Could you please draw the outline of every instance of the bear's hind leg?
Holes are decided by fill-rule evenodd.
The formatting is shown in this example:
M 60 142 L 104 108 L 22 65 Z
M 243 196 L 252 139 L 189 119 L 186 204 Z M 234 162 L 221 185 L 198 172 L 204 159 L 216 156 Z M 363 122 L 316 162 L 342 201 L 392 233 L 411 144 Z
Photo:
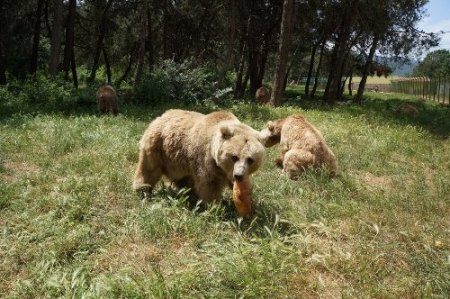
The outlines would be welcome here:
M 294 150 L 287 151 L 284 157 L 283 166 L 283 171 L 287 174 L 290 179 L 295 179 L 299 177 L 306 169 L 314 165 L 315 161 L 315 156 L 308 151 L 303 150 L 299 149 Z

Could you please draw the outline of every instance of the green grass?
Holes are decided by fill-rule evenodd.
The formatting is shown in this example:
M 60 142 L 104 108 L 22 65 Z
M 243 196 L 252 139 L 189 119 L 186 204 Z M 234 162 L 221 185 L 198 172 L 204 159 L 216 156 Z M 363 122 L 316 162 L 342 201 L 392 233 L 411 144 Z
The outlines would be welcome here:
M 221 108 L 229 109 L 243 121 L 260 130 L 266 122 L 299 111 L 320 129 L 339 160 L 343 175 L 333 179 L 321 172 L 310 171 L 296 182 L 283 177 L 272 161 L 278 154 L 278 146 L 269 150 L 267 161 L 253 179 L 255 216 L 247 220 L 239 219 L 230 204 L 209 206 L 206 210 L 190 206 L 184 193 L 177 194 L 161 185 L 151 201 L 140 201 L 130 188 L 137 157 L 137 143 L 151 119 L 163 112 L 165 108 L 122 107 L 119 117 L 96 117 L 93 110 L 71 113 L 41 111 L 3 115 L 0 123 L 0 297 L 9 298 L 349 298 L 446 298 L 450 292 L 450 112 L 448 108 L 412 100 L 400 95 L 373 95 L 361 106 L 350 104 L 327 107 L 312 101 L 299 101 L 297 89 L 288 91 L 286 106 L 278 108 L 260 107 L 250 104 L 229 104 L 225 107 L 186 107 L 190 109 L 206 112 Z M 395 107 L 405 100 L 414 102 L 422 113 L 417 117 L 396 114 Z M 227 190 L 224 197 L 229 200 L 231 193 Z
M 398 78 L 395 76 L 391 76 L 385 77 L 383 76 L 379 77 L 375 75 L 373 76 L 369 76 L 368 75 L 366 84 L 390 84 L 391 80 Z M 352 78 L 352 82 L 358 83 L 361 81 L 361 77 L 359 76 L 355 76 Z

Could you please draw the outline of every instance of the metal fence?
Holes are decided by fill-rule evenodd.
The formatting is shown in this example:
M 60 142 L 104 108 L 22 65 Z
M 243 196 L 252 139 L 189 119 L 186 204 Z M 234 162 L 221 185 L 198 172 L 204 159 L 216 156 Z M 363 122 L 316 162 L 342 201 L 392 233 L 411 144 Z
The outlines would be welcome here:
M 441 77 L 430 78 L 426 77 L 410 77 L 398 78 L 391 81 L 391 92 L 395 92 L 409 94 L 428 100 L 432 100 L 440 103 L 450 105 L 450 77 L 445 76 Z

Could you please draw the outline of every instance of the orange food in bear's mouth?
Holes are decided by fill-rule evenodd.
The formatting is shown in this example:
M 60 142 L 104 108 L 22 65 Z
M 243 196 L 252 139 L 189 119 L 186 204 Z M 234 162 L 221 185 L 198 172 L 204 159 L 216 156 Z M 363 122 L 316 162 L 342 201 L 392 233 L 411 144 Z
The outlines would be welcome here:
M 233 201 L 236 209 L 240 216 L 248 216 L 251 212 L 251 207 L 252 203 L 251 196 L 251 185 L 249 179 L 245 179 L 241 181 L 234 180 L 233 185 Z

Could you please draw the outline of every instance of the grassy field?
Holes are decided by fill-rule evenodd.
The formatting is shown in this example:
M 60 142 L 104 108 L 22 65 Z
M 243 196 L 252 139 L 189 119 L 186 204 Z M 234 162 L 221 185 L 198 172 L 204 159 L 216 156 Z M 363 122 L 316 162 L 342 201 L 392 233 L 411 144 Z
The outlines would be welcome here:
M 214 205 L 203 211 L 189 206 L 184 192 L 176 193 L 160 185 L 151 201 L 141 201 L 130 188 L 138 152 L 137 143 L 149 122 L 167 108 L 146 108 L 123 106 L 118 117 L 98 117 L 91 108 L 74 114 L 37 110 L 32 113 L 11 113 L 0 118 L 0 298 L 350 298 L 448 298 L 450 289 L 450 109 L 432 104 L 420 102 L 396 95 L 373 94 L 362 106 L 352 104 L 338 105 L 332 108 L 297 100 L 298 91 L 290 89 L 286 106 L 280 108 L 260 107 L 250 104 L 230 103 L 224 106 L 186 107 L 203 112 L 224 109 L 231 110 L 243 121 L 257 129 L 262 129 L 267 121 L 301 112 L 320 129 L 339 160 L 342 174 L 332 180 L 322 172 L 310 171 L 296 182 L 283 177 L 272 161 L 278 153 L 278 146 L 268 150 L 268 160 L 253 178 L 255 213 L 251 219 L 239 219 L 230 204 L 230 190 L 226 191 L 224 205 Z M 395 107 L 405 101 L 412 101 L 419 107 L 420 115 L 416 118 L 395 113 Z
M 367 80 L 367 84 L 390 84 L 391 80 L 395 79 L 396 78 L 395 76 L 391 76 L 385 77 L 383 76 L 379 77 L 375 75 L 376 76 L 368 76 Z M 361 77 L 357 76 L 355 76 L 352 78 L 352 82 L 357 83 L 358 83 L 361 81 Z M 348 84 L 348 81 L 347 82 Z

